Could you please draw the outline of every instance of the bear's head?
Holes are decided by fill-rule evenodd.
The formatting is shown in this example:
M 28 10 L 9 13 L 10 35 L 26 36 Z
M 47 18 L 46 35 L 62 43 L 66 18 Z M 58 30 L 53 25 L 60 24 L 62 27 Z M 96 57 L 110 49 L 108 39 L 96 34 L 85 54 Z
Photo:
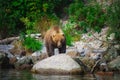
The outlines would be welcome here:
M 57 31 L 53 32 L 52 36 L 52 40 L 58 48 L 62 47 L 62 43 L 64 42 L 65 38 L 64 34 L 61 29 L 60 31 L 59 29 L 58 33 Z

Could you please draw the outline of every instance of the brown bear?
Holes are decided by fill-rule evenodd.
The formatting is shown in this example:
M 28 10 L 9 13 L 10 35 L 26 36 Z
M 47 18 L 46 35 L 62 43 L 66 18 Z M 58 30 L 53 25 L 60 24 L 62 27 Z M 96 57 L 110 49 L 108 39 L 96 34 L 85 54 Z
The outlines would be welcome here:
M 54 49 L 57 48 L 58 48 L 60 54 L 61 53 L 65 53 L 66 51 L 66 39 L 62 30 L 59 26 L 53 26 L 55 27 L 51 27 L 46 33 L 44 38 L 45 44 L 47 51 L 49 57 L 53 55 L 54 55 Z

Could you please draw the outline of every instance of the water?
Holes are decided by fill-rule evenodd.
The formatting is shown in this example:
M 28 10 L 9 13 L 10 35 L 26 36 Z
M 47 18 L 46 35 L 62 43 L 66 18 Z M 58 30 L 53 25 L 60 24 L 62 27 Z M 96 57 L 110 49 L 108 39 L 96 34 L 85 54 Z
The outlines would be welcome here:
M 24 71 L 10 70 L 0 70 L 0 80 L 120 80 L 120 74 L 116 74 L 113 76 L 102 76 L 89 74 L 82 76 L 84 75 L 44 75 L 34 74 L 28 71 Z

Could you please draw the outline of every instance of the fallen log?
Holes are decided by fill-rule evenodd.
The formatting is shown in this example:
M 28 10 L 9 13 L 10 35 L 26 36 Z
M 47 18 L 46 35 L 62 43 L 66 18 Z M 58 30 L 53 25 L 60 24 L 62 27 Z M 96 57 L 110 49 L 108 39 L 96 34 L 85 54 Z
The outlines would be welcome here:
M 95 70 L 99 64 L 101 60 L 98 60 L 92 68 L 90 72 L 90 73 L 94 73 Z
M 12 41 L 20 39 L 20 36 L 16 37 L 12 37 L 0 40 L 0 44 L 7 44 L 12 42 Z M 28 37 L 29 36 L 33 38 L 38 39 L 41 37 L 41 34 L 37 33 L 35 34 L 25 35 L 25 37 Z
M 81 67 L 84 71 L 85 72 L 90 72 L 90 69 L 78 58 L 73 58 Z
M 7 39 L 0 40 L 0 44 L 7 44 L 15 40 L 17 40 L 21 37 L 11 37 L 9 38 L 5 38 Z

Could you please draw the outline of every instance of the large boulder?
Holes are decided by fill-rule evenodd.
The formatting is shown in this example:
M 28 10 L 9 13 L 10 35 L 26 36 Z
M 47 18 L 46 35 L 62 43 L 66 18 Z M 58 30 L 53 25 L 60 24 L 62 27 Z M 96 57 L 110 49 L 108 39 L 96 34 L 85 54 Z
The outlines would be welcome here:
M 51 57 L 45 59 L 41 61 L 40 61 L 33 66 L 32 71 L 33 72 L 41 74 L 80 74 L 81 70 L 81 69 L 80 65 L 76 62 L 69 56 L 65 54 L 57 54 L 59 55 L 55 55 Z

